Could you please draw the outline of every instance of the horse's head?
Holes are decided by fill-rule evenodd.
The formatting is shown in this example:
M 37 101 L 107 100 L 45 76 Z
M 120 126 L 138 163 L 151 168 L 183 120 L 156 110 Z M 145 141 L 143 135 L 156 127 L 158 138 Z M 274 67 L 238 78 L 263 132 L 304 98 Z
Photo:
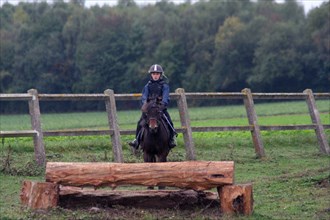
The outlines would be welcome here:
M 153 133 L 157 133 L 161 118 L 162 111 L 159 104 L 155 101 L 150 101 L 148 104 L 146 114 L 146 120 L 149 127 L 149 130 Z
M 141 110 L 143 111 L 143 123 L 145 128 L 141 142 L 141 146 L 143 150 L 144 154 L 144 162 L 155 162 L 157 161 L 162 162 L 166 162 L 166 158 L 169 152 L 169 141 L 170 137 L 168 132 L 167 127 L 163 119 L 163 112 L 164 106 L 160 105 L 159 101 L 155 100 L 149 100 L 149 102 L 145 103 Z

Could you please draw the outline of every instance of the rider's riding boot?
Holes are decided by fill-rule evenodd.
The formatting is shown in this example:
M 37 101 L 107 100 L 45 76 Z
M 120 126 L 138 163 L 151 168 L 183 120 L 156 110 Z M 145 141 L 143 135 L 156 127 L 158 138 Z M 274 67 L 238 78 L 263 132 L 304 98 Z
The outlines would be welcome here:
M 176 137 L 177 136 L 173 135 L 170 141 L 169 145 L 170 149 L 175 147 L 176 145 L 177 147 Z
M 139 147 L 139 140 L 141 140 L 141 132 L 142 126 L 139 124 L 141 124 L 141 120 L 142 120 L 141 118 L 137 124 L 136 134 L 136 138 L 132 141 L 128 143 L 130 146 L 137 150 Z
M 139 143 L 137 139 L 132 140 L 134 141 L 129 142 L 129 145 L 134 148 L 137 149 L 138 149 L 139 145 Z

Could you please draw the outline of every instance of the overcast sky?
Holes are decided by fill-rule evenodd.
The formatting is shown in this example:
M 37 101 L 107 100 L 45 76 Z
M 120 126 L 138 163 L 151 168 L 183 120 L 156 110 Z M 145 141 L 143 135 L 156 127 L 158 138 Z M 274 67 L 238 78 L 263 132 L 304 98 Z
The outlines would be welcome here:
M 306 13 L 311 9 L 321 5 L 322 3 L 328 1 L 326 0 L 295 0 L 299 3 L 304 6 L 305 12 Z M 111 5 L 115 5 L 116 4 L 118 0 L 85 0 L 85 4 L 87 7 L 98 4 L 100 6 L 101 6 L 105 4 Z M 1 6 L 4 2 L 8 2 L 12 4 L 16 4 L 19 2 L 40 2 L 44 1 L 48 2 L 52 2 L 52 0 L 0 0 L 1 4 Z M 160 1 L 162 0 L 135 0 L 136 3 L 141 5 L 152 4 Z M 177 3 L 182 3 L 186 1 L 184 0 L 169 0 L 172 2 Z M 276 2 L 281 3 L 285 1 L 286 0 L 276 0 Z M 199 0 L 192 0 L 192 3 L 197 1 Z M 63 0 L 66 1 L 70 1 L 68 0 Z

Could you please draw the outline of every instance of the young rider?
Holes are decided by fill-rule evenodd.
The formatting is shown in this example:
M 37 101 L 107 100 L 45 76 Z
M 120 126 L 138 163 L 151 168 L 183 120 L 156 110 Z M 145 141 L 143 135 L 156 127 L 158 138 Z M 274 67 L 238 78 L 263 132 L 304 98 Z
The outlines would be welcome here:
M 167 107 L 169 103 L 169 85 L 164 81 L 163 76 L 164 72 L 162 66 L 155 64 L 150 67 L 148 72 L 150 75 L 150 79 L 143 89 L 142 94 L 142 99 L 141 97 L 142 104 L 144 104 L 154 97 L 160 100 L 165 118 L 165 120 L 168 124 L 169 129 L 170 133 L 170 140 L 169 145 L 170 149 L 176 146 L 176 137 L 177 133 L 175 132 L 171 118 L 167 110 Z M 128 144 L 136 149 L 138 149 L 140 141 L 140 134 L 142 127 L 141 123 L 145 116 L 143 112 L 141 117 L 137 124 L 136 137 L 133 141 Z

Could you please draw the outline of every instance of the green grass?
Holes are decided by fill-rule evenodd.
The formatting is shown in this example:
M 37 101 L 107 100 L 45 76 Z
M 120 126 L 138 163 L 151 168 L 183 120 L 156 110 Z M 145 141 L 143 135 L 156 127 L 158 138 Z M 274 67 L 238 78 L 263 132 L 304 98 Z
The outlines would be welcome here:
M 230 217 L 221 215 L 221 219 L 330 219 L 330 157 L 320 153 L 315 134 L 311 129 L 301 131 L 262 131 L 262 138 L 265 149 L 266 157 L 257 160 L 253 145 L 250 132 L 199 132 L 193 133 L 197 160 L 235 160 L 235 182 L 240 183 L 253 182 L 254 206 L 254 214 L 249 217 L 238 216 Z M 220 217 L 200 210 L 194 210 L 187 212 L 173 209 L 163 211 L 115 208 L 98 213 L 92 213 L 87 210 L 65 210 L 60 208 L 45 212 L 32 211 L 21 207 L 19 197 L 22 181 L 26 179 L 44 181 L 44 170 L 37 167 L 34 163 L 34 152 L 32 138 L 5 138 L 0 145 L 0 219 L 123 219 L 128 217 L 119 217 L 113 213 L 126 213 L 133 219 L 220 219 Z M 45 144 L 47 161 L 74 161 L 95 162 L 102 161 L 109 162 L 113 161 L 111 144 L 108 136 L 82 136 L 80 137 L 45 137 Z M 258 104 L 256 108 L 260 125 L 310 124 L 311 120 L 304 102 L 287 102 L 285 103 Z M 247 125 L 246 113 L 243 106 L 220 106 L 205 108 L 193 108 L 189 109 L 192 126 L 222 126 Z M 91 112 L 93 113 L 47 114 L 42 115 L 43 129 L 48 130 L 80 128 L 107 128 L 107 118 L 105 113 Z M 1 130 L 9 130 L 30 129 L 29 115 L 0 115 Z M 139 111 L 125 111 L 117 113 L 121 129 L 134 129 L 136 122 L 140 115 Z M 186 161 L 183 139 L 181 133 L 178 138 L 178 146 L 172 150 L 168 157 L 169 161 Z M 124 162 L 142 162 L 142 156 L 133 156 L 127 143 L 134 136 L 122 136 Z M 329 124 L 329 101 L 317 101 L 322 123 Z M 177 128 L 180 124 L 177 109 L 169 109 Z M 330 129 L 325 134 L 330 141 Z

